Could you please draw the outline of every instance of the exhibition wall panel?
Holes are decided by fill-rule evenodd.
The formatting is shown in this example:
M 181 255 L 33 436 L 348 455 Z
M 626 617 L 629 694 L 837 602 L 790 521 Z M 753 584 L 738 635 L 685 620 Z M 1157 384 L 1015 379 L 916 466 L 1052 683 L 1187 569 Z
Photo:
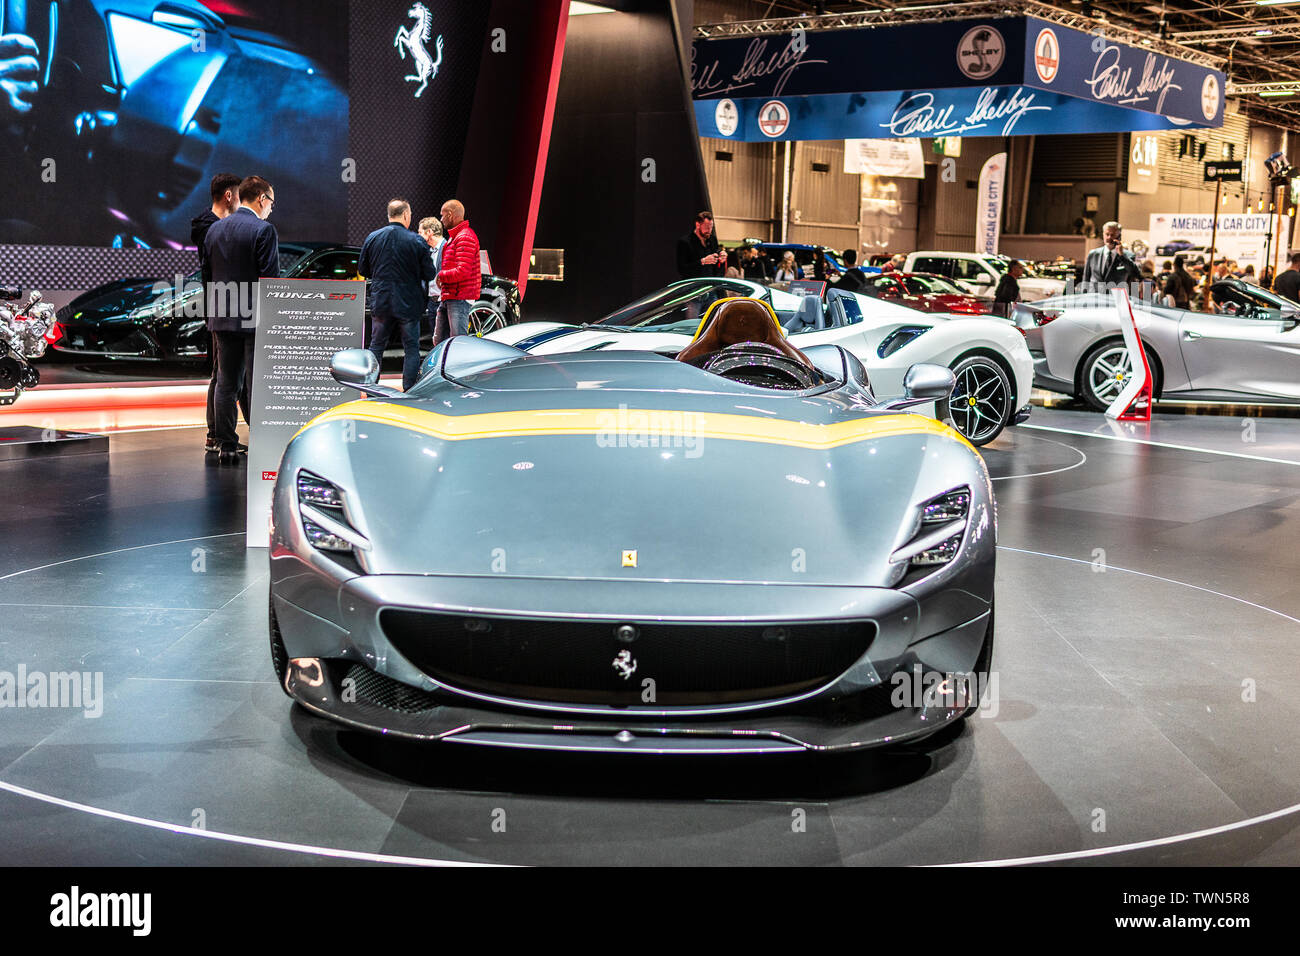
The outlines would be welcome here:
M 680 25 L 691 23 L 691 4 L 686 0 L 630 0 L 609 4 L 620 12 L 570 18 L 534 246 L 565 251 L 565 282 L 532 284 L 525 306 L 528 317 L 591 321 L 635 297 L 675 279 L 675 242 L 691 229 L 696 212 L 709 207 L 697 132 L 689 106 Z

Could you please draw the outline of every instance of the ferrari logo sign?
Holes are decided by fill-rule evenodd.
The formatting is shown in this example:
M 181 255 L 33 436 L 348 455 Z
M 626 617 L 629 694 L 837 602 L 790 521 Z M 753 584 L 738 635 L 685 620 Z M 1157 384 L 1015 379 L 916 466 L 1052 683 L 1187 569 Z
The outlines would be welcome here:
M 633 568 L 637 567 L 637 550 L 623 550 L 621 562 L 623 568 Z
M 620 650 L 612 662 L 612 666 L 618 676 L 625 680 L 630 678 L 637 668 L 637 663 L 630 651 L 624 650 Z

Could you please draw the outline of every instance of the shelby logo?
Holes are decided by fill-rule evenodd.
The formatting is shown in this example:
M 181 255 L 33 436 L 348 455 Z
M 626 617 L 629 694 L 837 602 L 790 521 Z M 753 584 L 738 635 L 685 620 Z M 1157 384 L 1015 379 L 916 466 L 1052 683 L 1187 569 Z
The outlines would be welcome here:
M 285 299 L 340 300 L 353 300 L 357 299 L 357 293 L 336 293 L 281 291 L 268 291 L 265 295 L 269 298 Z
M 1005 56 L 1005 44 L 999 31 L 990 26 L 977 26 L 967 31 L 959 42 L 957 54 L 958 65 L 962 73 L 972 79 L 980 80 L 996 72 L 1002 64 Z
M 89 927 L 131 927 L 134 936 L 149 936 L 151 929 L 151 893 L 95 893 L 81 894 L 78 887 L 73 885 L 69 893 L 56 893 L 51 898 L 50 924 L 54 927 L 68 928 Z
M 404 78 L 407 82 L 416 81 L 420 84 L 414 95 L 417 99 L 426 88 L 429 80 L 436 75 L 442 60 L 443 38 L 440 34 L 436 40 L 437 60 L 432 59 L 424 44 L 430 39 L 432 15 L 424 3 L 415 2 L 406 15 L 416 20 L 411 28 L 399 27 L 393 42 L 403 60 L 409 52 L 415 64 L 415 73 Z

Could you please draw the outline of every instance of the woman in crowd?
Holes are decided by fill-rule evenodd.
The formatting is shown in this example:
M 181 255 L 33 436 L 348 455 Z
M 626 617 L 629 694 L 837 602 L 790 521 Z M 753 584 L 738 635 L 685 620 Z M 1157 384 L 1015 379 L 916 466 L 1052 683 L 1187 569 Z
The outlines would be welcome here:
M 783 256 L 777 268 L 774 281 L 781 282 L 787 282 L 794 281 L 800 278 L 799 270 L 792 251 L 786 251 Z

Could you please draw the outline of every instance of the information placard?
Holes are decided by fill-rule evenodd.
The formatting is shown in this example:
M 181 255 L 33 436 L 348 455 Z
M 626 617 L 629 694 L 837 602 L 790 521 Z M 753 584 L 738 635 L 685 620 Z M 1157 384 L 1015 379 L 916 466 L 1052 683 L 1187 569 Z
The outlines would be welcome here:
M 247 547 L 268 547 L 271 492 L 285 447 L 298 430 L 315 416 L 342 402 L 358 397 L 356 391 L 336 383 L 330 373 L 330 359 L 337 351 L 363 346 L 366 283 L 359 281 L 264 279 L 259 282 L 253 375 L 247 485 Z

